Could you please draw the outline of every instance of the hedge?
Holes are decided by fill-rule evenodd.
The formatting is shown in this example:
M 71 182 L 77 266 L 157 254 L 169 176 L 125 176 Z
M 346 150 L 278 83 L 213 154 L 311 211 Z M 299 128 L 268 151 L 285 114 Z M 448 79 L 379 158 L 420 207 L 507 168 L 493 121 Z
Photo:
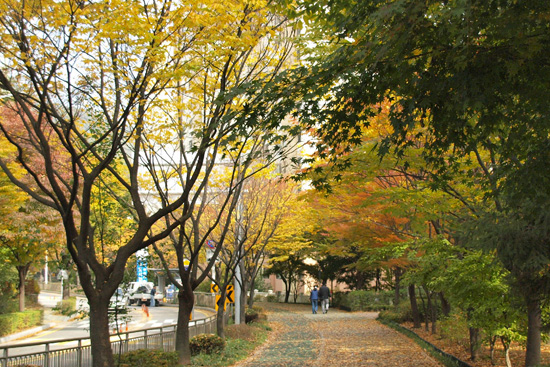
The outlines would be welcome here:
M 115 361 L 117 366 L 122 367 L 147 367 L 151 366 L 158 367 L 178 367 L 178 356 L 177 352 L 166 352 L 159 350 L 151 350 L 141 349 L 139 350 L 133 351 L 120 355 L 122 356 L 115 355 Z
M 382 291 L 378 292 L 372 291 L 361 290 L 359 291 L 353 291 L 345 293 L 334 293 L 334 301 L 335 305 L 343 309 L 351 311 L 380 311 L 388 309 L 392 307 L 394 292 L 392 291 Z
M 43 320 L 43 310 L 28 310 L 23 312 L 18 312 L 0 315 L 0 336 L 3 336 L 15 333 L 19 331 L 34 327 L 42 324 Z

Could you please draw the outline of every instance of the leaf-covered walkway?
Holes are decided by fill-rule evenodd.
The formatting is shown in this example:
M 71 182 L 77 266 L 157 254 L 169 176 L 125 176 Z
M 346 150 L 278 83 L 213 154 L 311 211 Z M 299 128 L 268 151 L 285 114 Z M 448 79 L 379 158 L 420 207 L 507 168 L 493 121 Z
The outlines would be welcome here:
M 351 313 L 332 309 L 326 314 L 312 314 L 310 306 L 302 305 L 264 303 L 260 305 L 267 309 L 269 321 L 274 330 L 265 344 L 246 360 L 236 365 L 236 367 L 315 366 L 338 367 L 361 366 L 377 367 L 381 366 L 440 367 L 441 365 L 428 355 L 410 339 L 375 321 L 376 314 L 367 312 Z

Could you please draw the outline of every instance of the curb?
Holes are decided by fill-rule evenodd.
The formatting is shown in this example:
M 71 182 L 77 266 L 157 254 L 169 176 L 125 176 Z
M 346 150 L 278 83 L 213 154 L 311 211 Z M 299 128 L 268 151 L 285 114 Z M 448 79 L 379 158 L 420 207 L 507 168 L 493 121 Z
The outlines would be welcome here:
M 0 337 L 0 343 L 4 343 L 22 338 L 26 337 L 51 328 L 58 324 L 55 323 L 48 323 L 50 324 L 45 324 L 41 326 L 29 329 L 13 334 L 2 337 Z

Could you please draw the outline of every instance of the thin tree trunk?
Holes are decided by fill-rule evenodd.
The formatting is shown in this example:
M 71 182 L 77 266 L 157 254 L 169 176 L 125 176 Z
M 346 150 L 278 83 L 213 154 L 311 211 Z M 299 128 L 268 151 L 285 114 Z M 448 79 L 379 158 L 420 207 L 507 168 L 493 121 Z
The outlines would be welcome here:
M 419 291 L 420 298 L 422 301 L 422 308 L 424 311 L 424 323 L 425 327 L 424 328 L 427 332 L 430 331 L 430 311 L 428 307 L 426 306 L 426 302 L 424 301 L 424 297 L 422 297 L 422 289 L 424 289 L 424 287 L 423 286 L 420 292 Z
M 416 297 L 415 285 L 411 284 L 408 288 L 409 297 L 411 306 L 412 317 L 413 317 L 414 328 L 420 328 L 421 326 L 421 319 Z
M 255 291 L 254 286 L 255 288 L 255 277 L 253 277 L 250 282 L 249 285 L 250 290 L 249 291 L 250 294 L 248 300 L 248 307 L 251 308 L 253 307 L 254 303 Z
M 17 266 L 19 281 L 18 289 L 19 293 L 19 311 L 22 312 L 25 310 L 25 292 L 26 294 L 25 283 L 26 275 L 28 270 L 28 266 Z
M 220 338 L 225 339 L 225 329 L 224 316 L 225 310 L 224 312 L 225 297 L 223 293 L 218 300 L 217 315 L 216 326 L 217 324 L 217 334 Z
M 495 366 L 494 355 L 496 340 L 497 336 L 492 336 L 489 338 L 490 350 L 490 356 L 491 364 Z
M 357 271 L 356 274 L 356 286 L 357 290 L 363 290 L 365 287 L 365 280 L 364 273 L 360 271 Z
M 433 300 L 432 295 L 426 286 L 423 286 L 427 299 L 427 311 L 426 324 L 426 328 L 427 332 L 429 330 L 428 323 L 428 319 L 431 319 L 432 324 L 431 333 L 434 334 L 436 333 L 436 315 L 435 306 Z
M 194 296 L 191 287 L 187 281 L 182 280 L 183 284 L 183 289 L 181 289 L 178 295 L 178 301 L 179 305 L 177 327 L 175 346 L 176 350 L 178 353 L 178 363 L 182 366 L 191 364 L 191 355 L 189 343 L 190 339 L 189 328 L 189 322 L 194 303 Z
M 512 365 L 509 353 L 510 349 L 510 341 L 505 338 L 501 336 L 500 339 L 504 349 L 506 365 L 508 367 L 512 367 Z
M 479 348 L 481 343 L 480 329 L 478 328 L 469 328 L 469 332 L 470 352 L 470 357 L 472 361 L 476 361 L 478 357 Z
M 395 306 L 398 306 L 400 303 L 400 281 L 402 272 L 402 268 L 397 267 L 394 271 L 395 283 L 394 303 Z
M 525 361 L 525 367 L 531 367 L 536 366 L 540 364 L 541 356 L 541 316 L 540 301 L 527 295 L 526 299 L 528 316 L 528 324 L 527 337 Z
M 87 297 L 90 304 L 90 313 L 89 317 L 90 323 L 90 336 L 92 359 L 92 363 L 93 367 L 110 367 L 114 366 L 114 360 L 109 337 L 109 330 L 108 309 L 109 299 L 104 300 L 99 297 Z
M 449 317 L 451 310 L 451 306 L 447 299 L 445 297 L 443 292 L 439 292 L 439 297 L 440 299 L 442 312 L 445 317 Z

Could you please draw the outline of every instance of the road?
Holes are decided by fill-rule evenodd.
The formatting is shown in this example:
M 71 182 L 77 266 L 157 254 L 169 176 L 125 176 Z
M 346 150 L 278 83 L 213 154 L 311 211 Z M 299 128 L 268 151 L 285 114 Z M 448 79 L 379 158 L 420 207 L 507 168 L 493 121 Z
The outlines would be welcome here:
M 148 307 L 149 314 L 147 315 L 139 306 L 129 306 L 127 329 L 124 323 L 117 328 L 121 331 L 135 331 L 143 329 L 162 327 L 172 325 L 177 323 L 177 319 L 178 307 L 170 306 Z M 55 340 L 66 339 L 86 338 L 89 337 L 89 319 L 86 319 L 63 322 L 52 328 L 26 338 L 2 344 L 0 346 L 7 345 L 13 346 L 14 345 L 41 342 L 51 342 Z M 32 346 L 34 347 L 10 348 L 9 353 L 12 356 L 44 351 L 44 346 Z M 193 316 L 194 320 L 206 318 L 212 315 L 209 312 L 204 310 L 196 309 Z M 52 300 L 50 295 L 42 295 L 43 297 L 39 299 L 42 304 L 46 306 L 52 302 L 57 303 L 55 296 Z M 50 346 L 52 350 L 71 346 L 76 343 L 65 342 Z M 115 333 L 117 329 L 116 324 L 111 324 L 111 332 Z M 87 307 L 87 302 L 80 301 Z M 46 299 L 45 304 L 41 302 Z M 85 341 L 84 345 L 89 343 Z

